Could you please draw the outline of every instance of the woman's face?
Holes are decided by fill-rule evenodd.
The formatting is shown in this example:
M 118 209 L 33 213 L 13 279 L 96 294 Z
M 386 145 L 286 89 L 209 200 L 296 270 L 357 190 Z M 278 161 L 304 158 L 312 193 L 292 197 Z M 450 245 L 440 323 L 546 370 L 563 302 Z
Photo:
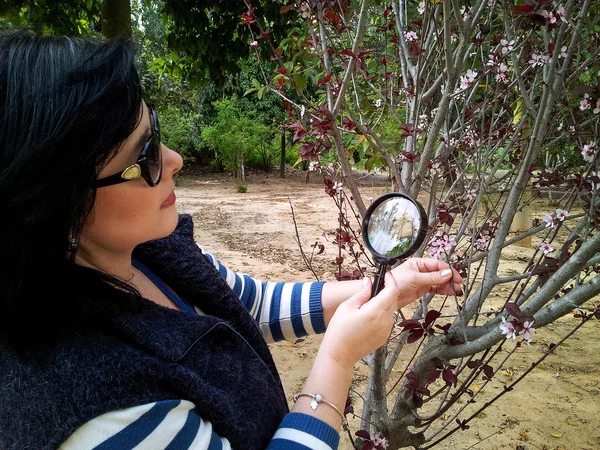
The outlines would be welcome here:
M 174 201 L 174 184 L 173 175 L 182 168 L 183 161 L 179 154 L 162 145 L 162 156 L 163 168 L 161 182 L 156 186 L 150 187 L 143 178 L 103 187 L 97 189 L 95 202 L 91 214 L 86 223 L 80 239 L 80 250 L 95 252 L 100 251 L 118 252 L 130 251 L 136 246 L 147 241 L 167 236 L 175 229 L 178 219 Z M 123 170 L 137 161 L 145 143 L 150 136 L 149 110 L 144 103 L 142 110 L 142 117 L 137 127 L 123 144 L 118 152 L 99 174 L 100 179 Z

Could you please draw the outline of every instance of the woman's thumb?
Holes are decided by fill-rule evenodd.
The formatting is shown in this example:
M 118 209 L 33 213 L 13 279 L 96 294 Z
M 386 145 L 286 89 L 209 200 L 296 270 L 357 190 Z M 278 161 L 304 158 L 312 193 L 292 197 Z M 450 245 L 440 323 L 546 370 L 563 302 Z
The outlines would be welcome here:
M 360 290 L 358 291 L 345 302 L 351 304 L 358 308 L 368 301 L 371 297 L 371 293 L 372 287 L 371 280 L 367 277 L 363 277 L 362 282 Z

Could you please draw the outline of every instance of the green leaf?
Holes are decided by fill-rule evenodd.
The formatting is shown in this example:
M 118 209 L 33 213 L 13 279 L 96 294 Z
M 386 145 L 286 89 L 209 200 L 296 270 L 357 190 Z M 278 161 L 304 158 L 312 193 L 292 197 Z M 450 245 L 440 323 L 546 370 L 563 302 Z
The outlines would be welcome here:
M 307 86 L 307 80 L 303 75 L 299 74 L 293 74 L 292 77 L 295 83 L 300 91 L 301 92 L 305 90 Z
M 297 167 L 300 163 L 302 163 L 303 160 L 302 157 L 299 157 L 293 165 L 293 167 Z
M 86 0 L 86 6 L 88 10 L 91 10 L 93 5 L 93 0 Z
M 245 97 L 249 94 L 256 92 L 261 88 L 249 88 L 248 91 L 247 89 L 243 95 Z
M 259 99 L 261 100 L 263 99 L 265 95 L 267 90 L 267 86 L 264 86 L 259 89 L 258 90 L 257 94 Z

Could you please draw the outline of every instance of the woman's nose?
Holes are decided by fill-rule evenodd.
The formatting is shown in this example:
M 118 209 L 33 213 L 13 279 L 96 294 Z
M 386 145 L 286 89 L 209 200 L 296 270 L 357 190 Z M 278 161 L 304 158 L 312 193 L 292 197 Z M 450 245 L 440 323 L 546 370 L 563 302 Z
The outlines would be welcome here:
M 163 169 L 163 174 L 166 174 L 168 176 L 172 176 L 182 169 L 183 164 L 183 160 L 181 156 L 176 151 L 172 150 L 165 145 L 161 143 L 162 147 Z

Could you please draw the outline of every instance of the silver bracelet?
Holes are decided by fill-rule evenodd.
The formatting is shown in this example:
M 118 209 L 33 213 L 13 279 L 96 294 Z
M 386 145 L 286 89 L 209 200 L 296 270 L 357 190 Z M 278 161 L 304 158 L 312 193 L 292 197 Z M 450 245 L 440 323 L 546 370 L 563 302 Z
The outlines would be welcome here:
M 324 403 L 328 405 L 332 408 L 339 414 L 342 419 L 342 425 L 344 430 L 348 430 L 348 422 L 346 418 L 338 408 L 334 404 L 323 398 L 321 394 L 300 393 L 293 396 L 293 402 L 296 403 L 299 398 L 303 396 L 309 397 L 313 398 L 310 403 L 310 407 L 314 410 L 316 410 L 320 403 Z

